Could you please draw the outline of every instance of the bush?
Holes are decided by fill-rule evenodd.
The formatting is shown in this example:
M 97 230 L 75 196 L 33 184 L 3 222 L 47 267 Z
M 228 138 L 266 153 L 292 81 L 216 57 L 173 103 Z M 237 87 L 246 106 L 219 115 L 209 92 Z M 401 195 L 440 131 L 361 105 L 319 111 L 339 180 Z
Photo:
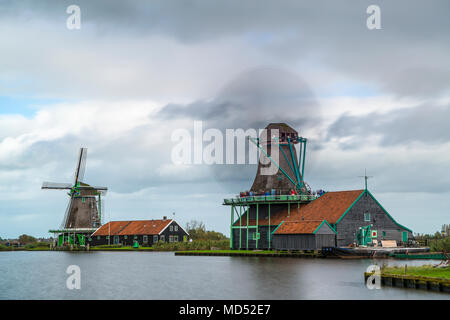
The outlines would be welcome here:
M 47 248 L 50 247 L 50 244 L 46 242 L 34 242 L 36 243 L 32 243 L 25 245 L 26 250 L 27 249 L 43 248 Z
M 174 242 L 170 243 L 162 242 L 161 241 L 153 245 L 153 251 L 173 251 L 196 250 L 211 250 L 212 248 L 221 249 L 229 249 L 229 240 L 195 240 L 191 242 Z
M 121 248 L 122 246 L 122 244 L 113 244 L 111 245 L 100 245 L 94 246 L 97 248 Z
M 432 240 L 430 242 L 430 251 L 435 252 L 450 252 L 450 237 L 447 237 L 447 238 Z

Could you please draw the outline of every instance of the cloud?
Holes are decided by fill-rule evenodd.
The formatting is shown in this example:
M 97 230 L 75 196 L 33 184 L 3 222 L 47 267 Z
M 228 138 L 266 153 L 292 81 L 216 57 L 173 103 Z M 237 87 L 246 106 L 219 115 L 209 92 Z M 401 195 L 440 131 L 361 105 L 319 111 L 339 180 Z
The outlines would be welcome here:
M 367 140 L 367 139 L 374 136 L 379 137 L 378 144 L 386 146 L 405 145 L 410 145 L 414 143 L 419 143 L 435 145 L 445 143 L 450 140 L 450 130 L 445 130 L 450 114 L 450 105 L 437 105 L 428 103 L 413 107 L 381 113 L 377 112 L 373 112 L 363 115 L 355 115 L 345 114 L 339 117 L 329 128 L 327 135 L 327 140 L 340 139 L 342 148 L 360 148 Z M 350 138 L 347 142 L 341 142 L 345 138 Z

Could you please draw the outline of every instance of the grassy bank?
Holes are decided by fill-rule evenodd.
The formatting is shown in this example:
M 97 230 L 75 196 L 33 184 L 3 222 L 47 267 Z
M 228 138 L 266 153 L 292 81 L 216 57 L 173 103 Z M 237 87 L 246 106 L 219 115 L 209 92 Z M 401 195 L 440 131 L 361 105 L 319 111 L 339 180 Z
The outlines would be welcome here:
M 153 251 L 153 248 L 151 247 L 142 247 L 134 248 L 131 246 L 127 246 L 109 245 L 104 245 L 100 246 L 90 247 L 89 251 Z
M 380 270 L 382 274 L 397 275 L 403 275 L 424 277 L 431 278 L 450 279 L 450 267 L 442 268 L 436 268 L 430 265 L 425 265 L 423 266 L 406 266 L 406 270 L 404 266 L 394 266 L 384 267 Z

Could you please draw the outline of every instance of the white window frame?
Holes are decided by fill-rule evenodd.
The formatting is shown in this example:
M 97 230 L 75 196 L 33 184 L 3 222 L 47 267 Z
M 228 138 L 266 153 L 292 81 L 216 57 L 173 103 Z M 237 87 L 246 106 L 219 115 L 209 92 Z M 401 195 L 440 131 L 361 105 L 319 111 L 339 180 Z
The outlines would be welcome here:
M 371 214 L 369 212 L 365 212 L 367 213 L 364 213 L 364 221 L 366 222 L 370 222 L 371 220 Z
M 174 227 L 174 231 L 177 232 L 178 231 L 178 227 L 176 224 Z

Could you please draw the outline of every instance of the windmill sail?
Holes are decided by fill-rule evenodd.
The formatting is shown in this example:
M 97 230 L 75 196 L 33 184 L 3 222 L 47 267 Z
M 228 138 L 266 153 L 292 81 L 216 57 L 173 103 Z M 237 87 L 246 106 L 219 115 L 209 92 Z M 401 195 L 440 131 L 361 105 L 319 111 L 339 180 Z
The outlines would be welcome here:
M 61 183 L 47 182 L 43 182 L 41 189 L 53 189 L 57 190 L 70 189 L 72 188 L 72 185 L 68 183 Z
M 87 149 L 88 148 L 81 148 L 79 154 L 78 160 L 75 172 L 75 176 L 74 185 L 75 185 L 79 182 L 83 181 L 86 167 Z

